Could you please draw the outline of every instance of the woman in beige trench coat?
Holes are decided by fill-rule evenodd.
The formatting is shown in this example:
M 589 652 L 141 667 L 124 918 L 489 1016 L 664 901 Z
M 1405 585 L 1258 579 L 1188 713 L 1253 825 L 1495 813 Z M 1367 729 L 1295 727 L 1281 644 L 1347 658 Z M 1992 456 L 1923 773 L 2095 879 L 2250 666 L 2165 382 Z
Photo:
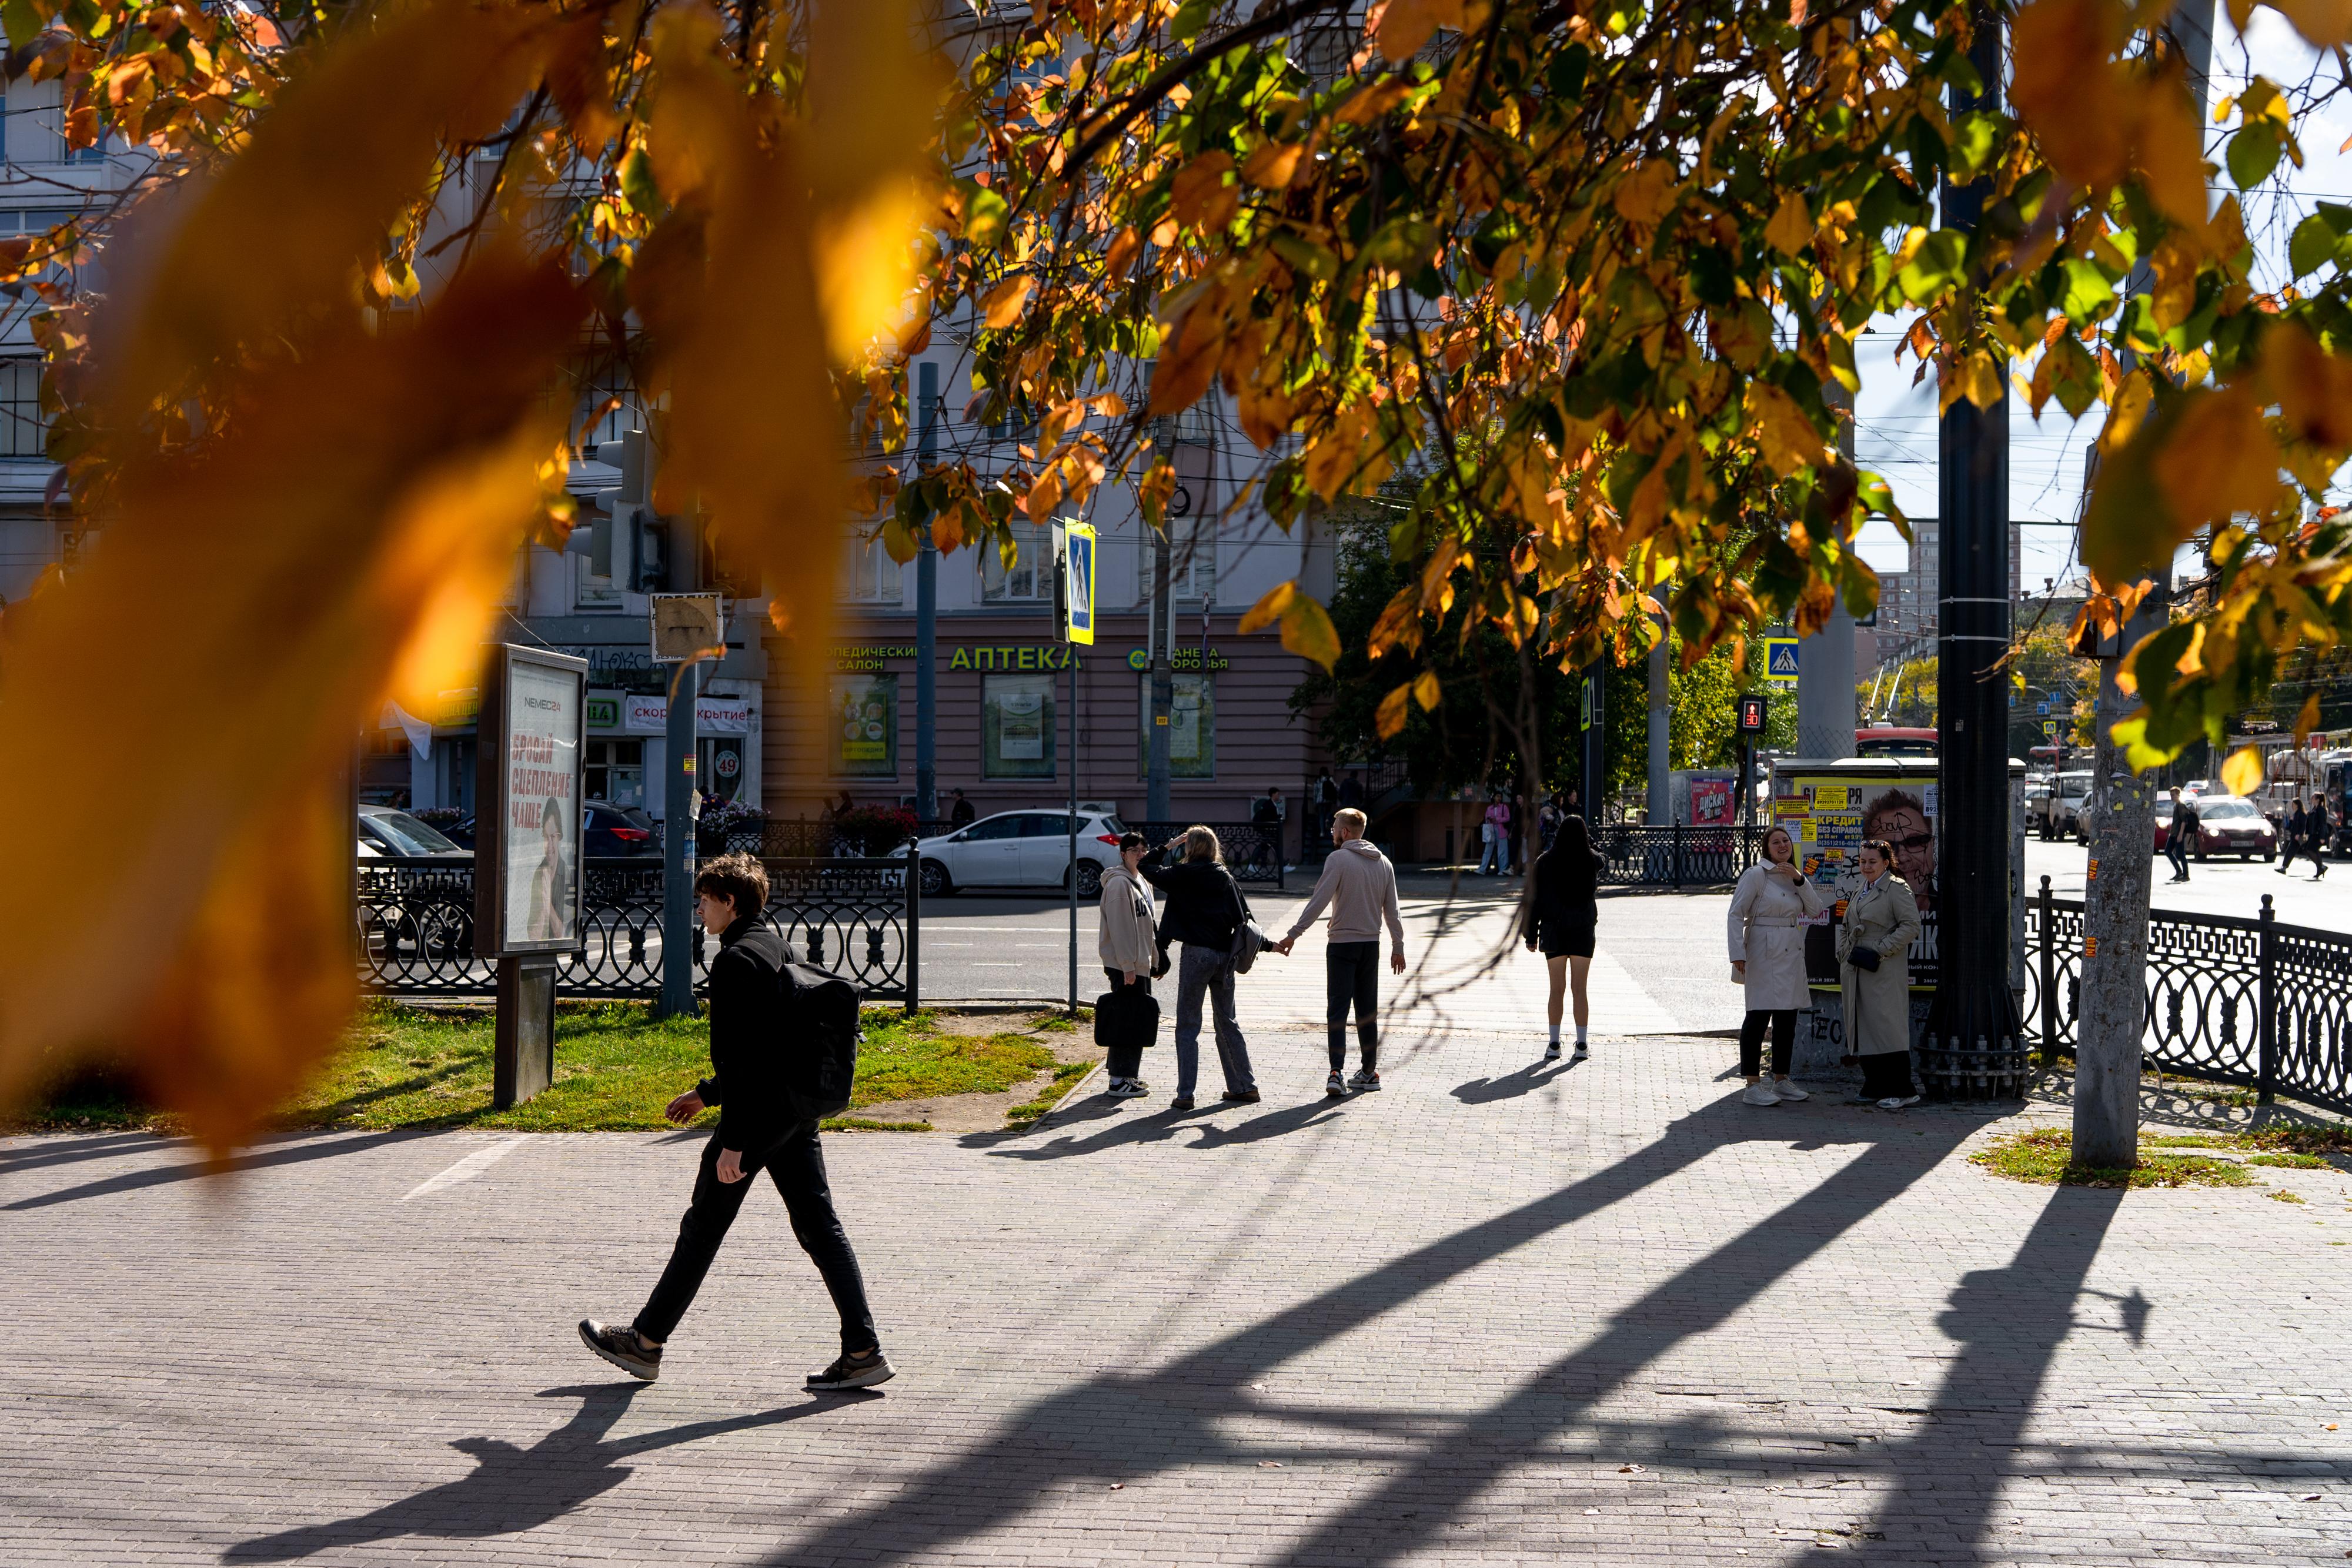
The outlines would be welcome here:
M 1785 828 L 1775 826 L 1765 834 L 1762 862 L 1746 870 L 1738 883 L 1728 913 L 1727 936 L 1735 978 L 1742 982 L 1747 1010 L 1739 1036 L 1741 1068 L 1748 1084 L 1743 1102 L 1764 1107 L 1810 1097 L 1790 1079 L 1797 1010 L 1811 1008 L 1811 998 L 1803 948 L 1807 917 L 1819 915 L 1827 905 L 1818 888 L 1804 876 L 1796 861 L 1794 841 Z M 1761 1050 L 1766 1029 L 1772 1032 L 1772 1083 L 1763 1081 Z
M 1849 900 L 1837 944 L 1843 982 L 1843 1020 L 1848 1052 L 1859 1058 L 1863 1071 L 1862 1099 L 1875 1100 L 1881 1109 L 1896 1110 L 1916 1103 L 1909 1054 L 1909 1009 L 1907 952 L 1922 931 L 1916 901 L 1908 884 L 1892 873 L 1893 851 L 1885 841 L 1868 839 L 1859 848 L 1859 866 L 1865 886 Z

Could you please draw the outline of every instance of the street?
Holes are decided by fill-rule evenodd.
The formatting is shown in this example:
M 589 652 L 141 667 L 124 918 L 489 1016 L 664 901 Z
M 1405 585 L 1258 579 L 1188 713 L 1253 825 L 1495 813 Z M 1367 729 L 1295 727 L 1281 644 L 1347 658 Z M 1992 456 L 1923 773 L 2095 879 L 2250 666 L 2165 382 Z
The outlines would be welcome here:
M 2352 930 L 2352 862 L 2331 862 L 2327 877 L 2315 881 L 2311 862 L 2298 859 L 2286 875 L 2279 874 L 2275 862 L 2216 858 L 2203 862 L 2190 860 L 2191 879 L 2186 883 L 2172 883 L 2170 867 L 2159 853 L 2153 865 L 2151 908 L 2197 914 L 2259 917 L 2263 895 L 2271 894 L 2279 922 L 2334 931 Z M 2055 896 L 2075 899 L 2084 897 L 2088 851 L 2070 841 L 2045 842 L 2027 838 L 2025 893 L 2029 900 L 2038 894 L 2041 876 L 2049 875 Z

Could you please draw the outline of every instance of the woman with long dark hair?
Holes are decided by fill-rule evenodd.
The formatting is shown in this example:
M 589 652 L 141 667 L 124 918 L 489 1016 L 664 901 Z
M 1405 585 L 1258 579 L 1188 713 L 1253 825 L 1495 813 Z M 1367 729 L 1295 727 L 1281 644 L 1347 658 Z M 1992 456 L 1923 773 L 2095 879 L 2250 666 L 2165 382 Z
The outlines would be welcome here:
M 1550 846 L 1534 863 L 1524 928 L 1527 947 L 1543 953 L 1549 968 L 1548 1019 L 1550 1035 L 1545 1060 L 1559 1059 L 1564 992 L 1572 988 L 1576 1060 L 1588 1056 L 1589 1004 L 1586 979 L 1596 940 L 1599 859 L 1591 845 L 1585 820 L 1572 814 L 1562 817 Z

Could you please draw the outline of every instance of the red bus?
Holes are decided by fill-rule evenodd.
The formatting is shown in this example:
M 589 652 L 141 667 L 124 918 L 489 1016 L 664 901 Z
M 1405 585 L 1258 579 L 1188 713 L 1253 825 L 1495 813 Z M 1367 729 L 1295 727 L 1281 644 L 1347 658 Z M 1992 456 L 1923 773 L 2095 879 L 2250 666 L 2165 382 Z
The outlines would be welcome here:
M 1856 755 L 1866 758 L 1934 758 L 1937 756 L 1937 731 L 1931 727 L 1901 727 L 1885 725 L 1857 728 L 1855 735 Z

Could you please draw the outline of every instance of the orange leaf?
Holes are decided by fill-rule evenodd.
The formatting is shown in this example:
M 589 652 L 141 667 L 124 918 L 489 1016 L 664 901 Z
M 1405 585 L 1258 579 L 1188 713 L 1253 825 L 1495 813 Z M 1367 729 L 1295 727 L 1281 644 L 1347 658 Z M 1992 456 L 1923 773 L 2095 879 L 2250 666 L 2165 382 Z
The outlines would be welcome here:
M 1297 580 L 1291 580 L 1278 584 L 1263 595 L 1243 617 L 1237 627 L 1237 634 L 1248 635 L 1274 622 L 1284 616 L 1297 595 Z
M 1004 279 L 988 293 L 983 301 L 983 313 L 986 325 L 992 329 L 1002 329 L 1013 324 L 1018 318 L 1034 284 L 1034 279 L 1026 274 L 1018 274 Z
M 1212 233 L 1223 229 L 1239 211 L 1239 190 L 1228 181 L 1236 172 L 1230 153 L 1213 151 L 1199 155 L 1177 173 L 1172 186 L 1171 209 L 1177 221 Z
M 1375 726 L 1378 736 L 1383 741 L 1392 739 L 1402 731 L 1409 716 L 1408 702 L 1413 688 L 1413 683 L 1408 682 L 1398 685 L 1386 695 L 1378 706 L 1375 716 Z
M 1147 412 L 1153 415 L 1179 413 L 1205 394 L 1214 373 L 1226 332 L 1225 316 L 1220 304 L 1205 295 L 1194 301 L 1180 320 L 1162 334 L 1163 353 L 1154 367 Z
M 2180 521 L 2190 528 L 2242 511 L 2259 510 L 2269 503 L 2278 482 L 2279 453 L 2263 423 L 2261 411 L 2252 394 L 2242 388 L 2191 391 L 2184 395 L 2179 413 L 2168 423 L 2167 437 L 2149 460 L 2153 476 Z
M 1268 142 L 1254 151 L 1243 167 L 1243 177 L 1250 183 L 1267 190 L 1280 190 L 1288 187 L 1293 180 L 1306 149 L 1304 144 Z
M 1437 707 L 1442 694 L 1439 679 L 1433 671 L 1424 671 L 1412 684 L 1413 697 L 1425 711 L 1433 711 Z
M 1120 229 L 1112 241 L 1105 257 L 1105 271 L 1111 278 L 1118 278 L 1124 275 L 1140 252 L 1142 244 L 1140 236 L 1132 225 Z
M 1801 193 L 1790 192 L 1785 195 L 1765 230 L 1766 241 L 1785 255 L 1794 256 L 1809 246 L 1815 233 L 1815 225 Z
M 1758 380 L 1749 382 L 1742 402 L 1748 426 L 1753 433 L 1765 463 L 1785 478 L 1822 462 L 1824 444 L 1821 436 L 1794 400 L 1779 387 Z

